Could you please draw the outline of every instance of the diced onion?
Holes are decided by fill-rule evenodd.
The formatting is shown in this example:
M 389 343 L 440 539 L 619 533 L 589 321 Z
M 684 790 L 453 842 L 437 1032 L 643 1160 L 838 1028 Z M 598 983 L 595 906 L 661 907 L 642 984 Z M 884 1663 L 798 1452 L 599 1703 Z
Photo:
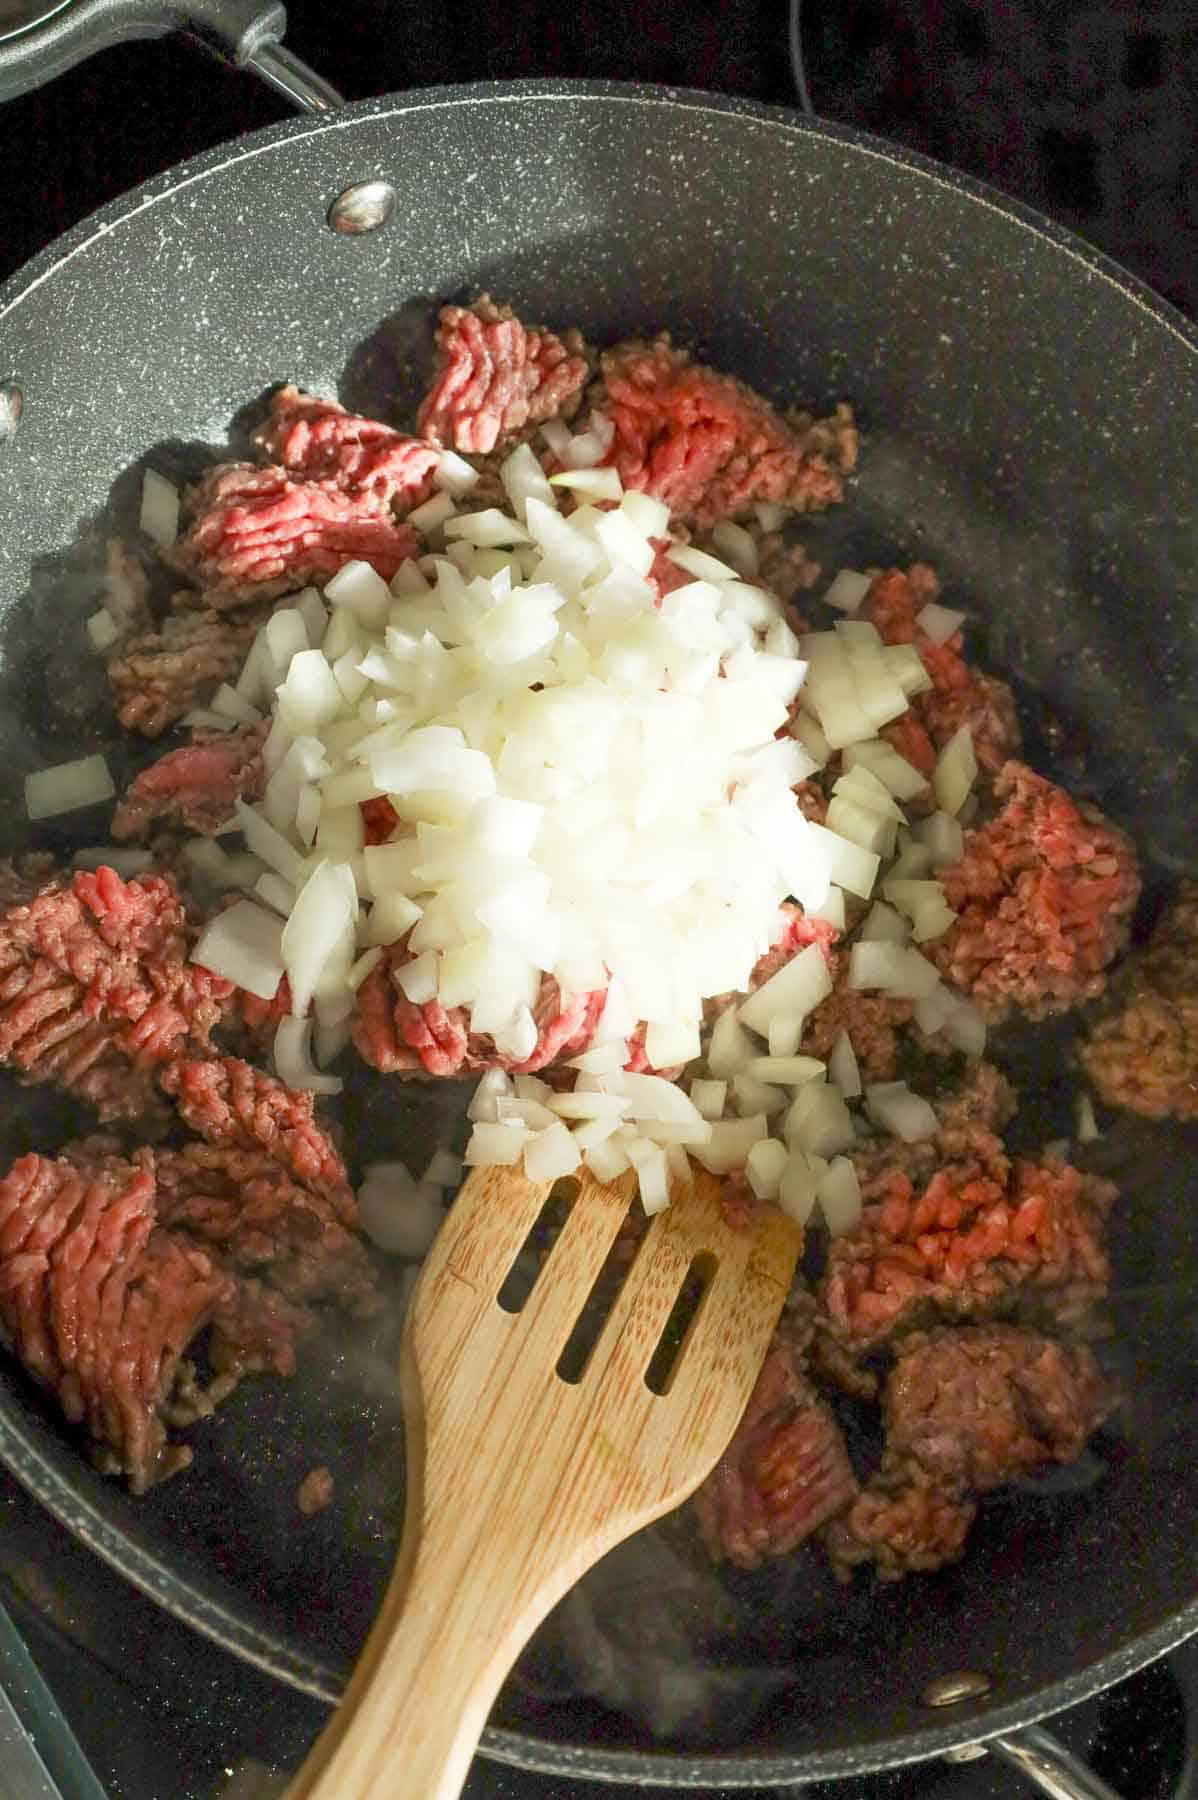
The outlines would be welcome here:
M 155 857 L 151 851 L 132 848 L 125 846 L 105 845 L 80 849 L 72 855 L 73 867 L 94 871 L 102 867 L 110 867 L 125 881 L 137 876 L 154 867 Z
M 910 946 L 884 941 L 859 941 L 851 949 L 848 985 L 855 990 L 880 989 L 896 997 L 917 999 L 934 991 L 940 983 L 938 970 Z
M 816 1199 L 816 1179 L 815 1174 L 805 1155 L 798 1151 L 791 1151 L 780 1175 L 777 1199 L 780 1209 L 797 1224 L 805 1225 L 810 1218 Z
M 778 1195 L 782 1174 L 790 1155 L 785 1144 L 778 1139 L 764 1139 L 756 1142 L 750 1149 L 746 1160 L 745 1173 L 750 1188 L 758 1200 L 774 1200 Z
M 743 1120 L 712 1122 L 710 1139 L 706 1144 L 696 1147 L 693 1152 L 695 1159 L 712 1173 L 725 1174 L 745 1165 L 748 1155 L 754 1144 L 769 1137 L 765 1114 L 758 1114 Z
M 862 1200 L 859 1182 L 855 1167 L 847 1157 L 837 1156 L 831 1159 L 826 1170 L 820 1173 L 816 1182 L 816 1196 L 831 1237 L 847 1235 L 861 1222 Z
M 242 900 L 219 912 L 205 928 L 191 953 L 190 960 L 263 1000 L 274 1000 L 284 972 L 281 920 L 250 901 Z
M 776 1017 L 798 1014 L 805 1016 L 833 991 L 831 978 L 822 952 L 817 944 L 811 944 L 801 951 L 778 971 L 740 1006 L 739 1015 L 741 1022 L 762 1035 L 767 1035 L 771 1021 Z
M 784 1121 L 784 1136 L 789 1145 L 810 1154 L 829 1157 L 853 1147 L 857 1139 L 852 1118 L 839 1091 L 832 1085 L 814 1081 L 801 1088 Z
M 97 754 L 33 772 L 25 777 L 24 787 L 27 816 L 33 822 L 97 804 L 112 798 L 116 790 L 105 757 Z
M 320 1073 L 312 1063 L 310 1050 L 312 1023 L 310 1019 L 289 1017 L 279 1021 L 273 1043 L 274 1065 L 279 1079 L 288 1087 L 320 1094 L 333 1095 L 340 1093 L 343 1086 L 342 1078 Z
M 928 602 L 916 616 L 915 623 L 932 644 L 939 646 L 944 644 L 959 631 L 965 620 L 965 614 L 944 607 L 934 602 Z
M 102 654 L 112 647 L 120 635 L 120 631 L 112 615 L 107 608 L 102 608 L 87 618 L 86 625 L 89 638 L 94 649 Z
M 524 1155 L 525 1171 L 530 1181 L 549 1181 L 570 1173 L 580 1165 L 581 1151 L 571 1133 L 564 1123 L 559 1121 L 544 1130 L 536 1133 L 528 1140 Z
M 865 1111 L 878 1126 L 905 1142 L 912 1143 L 933 1137 L 938 1129 L 938 1121 L 935 1113 L 927 1101 L 910 1090 L 905 1083 L 899 1082 L 865 1088 Z
M 858 611 L 872 584 L 870 577 L 863 573 L 845 568 L 840 570 L 823 596 L 824 603 L 836 610 L 851 614 Z
M 931 855 L 933 870 L 960 862 L 964 853 L 964 833 L 958 820 L 945 811 L 937 811 L 912 827 L 914 838 L 927 848 Z
M 863 1093 L 858 1062 L 848 1032 L 842 1029 L 828 1058 L 828 1077 L 846 1100 L 859 1097 Z
M 178 535 L 180 501 L 178 489 L 157 471 L 148 468 L 144 471 L 139 522 L 141 530 L 161 548 L 167 548 L 174 544 Z
M 939 808 L 947 814 L 954 816 L 960 812 L 969 796 L 978 771 L 970 727 L 966 725 L 960 728 L 939 753 L 933 775 L 933 787 Z
M 521 1124 L 491 1123 L 478 1120 L 474 1125 L 464 1156 L 465 1164 L 470 1167 L 489 1166 L 509 1166 L 519 1161 L 532 1134 Z
M 707 1120 L 717 1120 L 722 1117 L 726 1103 L 728 1083 L 722 1080 L 695 1079 L 689 1083 L 689 1095 L 698 1112 Z

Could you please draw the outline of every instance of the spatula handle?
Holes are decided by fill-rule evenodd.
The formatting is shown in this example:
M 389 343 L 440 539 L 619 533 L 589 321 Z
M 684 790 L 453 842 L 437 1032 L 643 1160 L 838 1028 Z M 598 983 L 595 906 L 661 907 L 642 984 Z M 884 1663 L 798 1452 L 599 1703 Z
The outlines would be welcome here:
M 344 1697 L 286 1796 L 293 1800 L 456 1800 L 465 1782 L 483 1728 L 505 1676 L 541 1614 L 513 1627 L 522 1600 L 502 1560 L 493 1557 L 485 1596 L 479 1594 L 477 1570 L 460 1558 L 458 1567 L 447 1568 L 444 1559 L 419 1555 L 410 1575 L 400 1562 Z

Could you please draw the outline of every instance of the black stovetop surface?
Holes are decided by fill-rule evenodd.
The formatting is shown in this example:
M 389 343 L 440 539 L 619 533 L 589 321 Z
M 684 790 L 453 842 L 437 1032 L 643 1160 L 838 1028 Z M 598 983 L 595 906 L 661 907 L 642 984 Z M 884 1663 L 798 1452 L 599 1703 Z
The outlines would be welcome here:
M 1191 7 L 1084 0 L 804 0 L 804 43 L 816 111 L 905 142 L 985 177 L 1077 229 L 1187 311 L 1198 314 L 1198 32 Z M 324 1711 L 233 1660 L 160 1613 L 94 1560 L 0 1473 L 0 1590 L 113 1800 L 263 1800 L 282 1791 L 281 1770 L 301 1759 Z M 291 0 L 289 43 L 352 97 L 444 81 L 535 75 L 586 75 L 708 87 L 785 105 L 793 103 L 784 0 L 577 0 L 563 9 L 538 0 L 461 0 L 452 10 L 395 0 Z M 3 182 L 0 279 L 87 212 L 179 159 L 286 115 L 274 96 L 175 39 L 113 50 L 0 111 Z M 1053 1728 L 1129 1800 L 1163 1800 L 1192 1790 L 1190 1698 L 1198 1695 L 1198 1652 L 1185 1650 L 1054 1721 Z M 993 1800 L 1020 1790 L 1018 1778 L 986 1758 L 955 1767 L 927 1765 L 819 1791 L 838 1800 Z M 469 1800 L 562 1800 L 576 1785 L 478 1763 L 467 1790 Z

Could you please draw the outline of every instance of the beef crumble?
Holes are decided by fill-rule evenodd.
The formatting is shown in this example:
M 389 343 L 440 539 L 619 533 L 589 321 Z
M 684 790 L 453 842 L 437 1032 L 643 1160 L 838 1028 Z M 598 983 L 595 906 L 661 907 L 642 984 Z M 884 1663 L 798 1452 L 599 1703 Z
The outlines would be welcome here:
M 1147 944 L 1129 958 L 1116 980 L 1109 1007 L 1091 1026 L 1089 1039 L 1080 1050 L 1081 1065 L 1099 1097 L 1107 1104 L 1136 1112 L 1148 1118 L 1198 1119 L 1198 883 L 1184 883 L 1177 897 L 1163 912 Z

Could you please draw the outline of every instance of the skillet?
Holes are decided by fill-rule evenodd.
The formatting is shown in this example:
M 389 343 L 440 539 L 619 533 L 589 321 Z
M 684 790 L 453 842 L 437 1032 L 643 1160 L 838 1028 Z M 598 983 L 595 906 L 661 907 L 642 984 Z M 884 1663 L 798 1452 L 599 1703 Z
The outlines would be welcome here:
M 109 732 L 100 692 L 65 628 L 89 610 L 90 525 L 128 465 L 149 448 L 219 440 L 245 399 L 288 376 L 369 410 L 415 375 L 434 300 L 486 285 L 526 314 L 609 338 L 662 325 L 777 397 L 854 400 L 869 440 L 860 482 L 843 514 L 805 535 L 825 564 L 929 555 L 972 616 L 989 659 L 1016 676 L 1034 760 L 1132 829 L 1157 878 L 1192 868 L 1198 478 L 1192 473 L 1196 339 L 1178 316 L 1077 241 L 972 183 L 857 134 L 711 96 L 579 83 L 435 90 L 270 128 L 149 184 L 61 239 L 0 292 L 0 377 L 20 385 L 25 407 L 3 454 L 5 526 L 0 554 L 0 745 L 14 774 L 92 748 Z M 607 1571 L 604 1601 L 652 1576 L 692 1629 L 683 1644 L 704 1708 L 651 1737 L 644 1718 L 551 1686 L 553 1638 L 508 1693 L 484 1748 L 506 1760 L 576 1775 L 721 1786 L 858 1774 L 994 1735 L 1077 1701 L 1163 1651 L 1197 1627 L 1193 1256 L 1185 1229 L 1198 1137 L 1118 1127 L 1102 1147 L 1108 1166 L 1126 1178 L 1114 1249 L 1123 1284 L 1112 1355 L 1131 1398 L 1076 1492 L 1019 1494 L 992 1503 L 960 1568 L 888 1591 L 750 1576 L 718 1591 L 719 1631 L 703 1636 L 709 1585 L 679 1576 L 671 1542 L 655 1546 L 653 1567 Z M 400 1435 L 385 1362 L 333 1341 L 291 1387 L 240 1395 L 197 1442 L 197 1469 L 136 1504 L 91 1472 L 16 1373 L 0 1386 L 0 1452 L 32 1490 L 92 1546 L 173 1610 L 292 1685 L 332 1698 L 362 1638 L 394 1543 L 400 1506 L 388 1452 Z M 429 1144 L 453 1129 L 453 1096 L 407 1096 L 350 1119 L 358 1145 Z M 1009 1052 L 1037 1102 L 1031 1142 L 1069 1128 L 1059 1052 L 1014 1043 Z M 358 238 L 327 230 L 327 206 L 350 182 L 383 175 L 399 195 L 390 224 Z M 48 1099 L 5 1089 L 4 1156 L 65 1129 Z M 293 1486 L 316 1461 L 335 1463 L 342 1502 L 297 1532 Z M 984 1673 L 990 1689 L 940 1716 L 921 1703 L 929 1682 L 960 1669 Z M 28 841 L 12 803 L 5 802 L 6 849 Z

